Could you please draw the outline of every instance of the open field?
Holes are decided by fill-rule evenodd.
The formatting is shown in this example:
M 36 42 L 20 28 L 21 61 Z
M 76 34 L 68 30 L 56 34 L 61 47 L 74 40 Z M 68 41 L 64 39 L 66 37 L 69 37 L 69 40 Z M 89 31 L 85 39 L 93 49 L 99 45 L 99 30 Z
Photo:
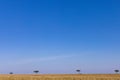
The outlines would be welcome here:
M 18 75 L 12 74 L 14 75 L 0 75 L 0 80 L 120 80 L 120 74 L 57 74 L 49 75 L 50 74 L 46 75 L 48 74 L 42 75 L 34 75 L 36 74 L 28 75 L 24 74 L 26 75 L 21 74 L 23 75 Z

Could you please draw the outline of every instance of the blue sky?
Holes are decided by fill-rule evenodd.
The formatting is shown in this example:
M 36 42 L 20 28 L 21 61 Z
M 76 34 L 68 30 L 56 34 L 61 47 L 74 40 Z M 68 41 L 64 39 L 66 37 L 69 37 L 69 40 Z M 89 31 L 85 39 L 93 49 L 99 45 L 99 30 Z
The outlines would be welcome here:
M 0 73 L 7 73 L 11 72 L 18 73 L 32 73 L 33 70 L 40 70 L 40 73 L 76 73 L 75 70 L 80 69 L 82 73 L 113 73 L 115 69 L 120 69 L 120 31 L 120 9 L 119 0 L 0 0 L 0 64 L 1 62 L 0 69 Z

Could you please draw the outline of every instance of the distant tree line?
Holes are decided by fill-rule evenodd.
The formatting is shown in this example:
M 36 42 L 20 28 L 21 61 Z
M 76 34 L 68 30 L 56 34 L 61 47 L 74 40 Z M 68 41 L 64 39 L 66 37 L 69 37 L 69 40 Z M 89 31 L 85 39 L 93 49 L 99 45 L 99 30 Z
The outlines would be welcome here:
M 115 69 L 114 71 L 117 75 L 120 71 L 118 69 Z M 39 70 L 34 70 L 33 73 L 38 74 L 39 72 Z M 82 70 L 78 69 L 76 71 L 78 74 L 82 74 L 80 73 L 81 71 Z M 13 72 L 8 73 L 11 74 L 13 74 Z

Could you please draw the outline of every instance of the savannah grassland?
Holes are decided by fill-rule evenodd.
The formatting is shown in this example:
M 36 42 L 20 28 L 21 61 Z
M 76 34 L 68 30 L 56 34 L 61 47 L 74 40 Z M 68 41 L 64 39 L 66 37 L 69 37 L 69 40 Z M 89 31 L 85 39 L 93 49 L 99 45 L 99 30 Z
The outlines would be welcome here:
M 35 74 L 28 75 L 24 74 L 26 75 L 22 75 L 18 74 L 20 75 L 14 74 L 10 75 L 0 75 L 0 80 L 120 80 L 120 74 L 57 74 L 49 75 L 51 74 L 46 75 L 48 74 L 44 75 L 38 75 L 40 74 L 35 75 Z

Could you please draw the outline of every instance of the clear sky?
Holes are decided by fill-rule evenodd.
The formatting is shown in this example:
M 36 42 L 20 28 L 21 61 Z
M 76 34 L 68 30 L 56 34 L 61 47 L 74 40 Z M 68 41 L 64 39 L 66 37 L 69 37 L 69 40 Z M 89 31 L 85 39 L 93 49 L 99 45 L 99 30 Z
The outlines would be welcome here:
M 0 73 L 7 73 L 11 72 L 16 73 L 32 73 L 33 70 L 38 70 L 42 73 L 76 73 L 75 70 L 80 69 L 82 73 L 113 73 L 115 69 L 120 69 L 120 0 L 0 0 Z

